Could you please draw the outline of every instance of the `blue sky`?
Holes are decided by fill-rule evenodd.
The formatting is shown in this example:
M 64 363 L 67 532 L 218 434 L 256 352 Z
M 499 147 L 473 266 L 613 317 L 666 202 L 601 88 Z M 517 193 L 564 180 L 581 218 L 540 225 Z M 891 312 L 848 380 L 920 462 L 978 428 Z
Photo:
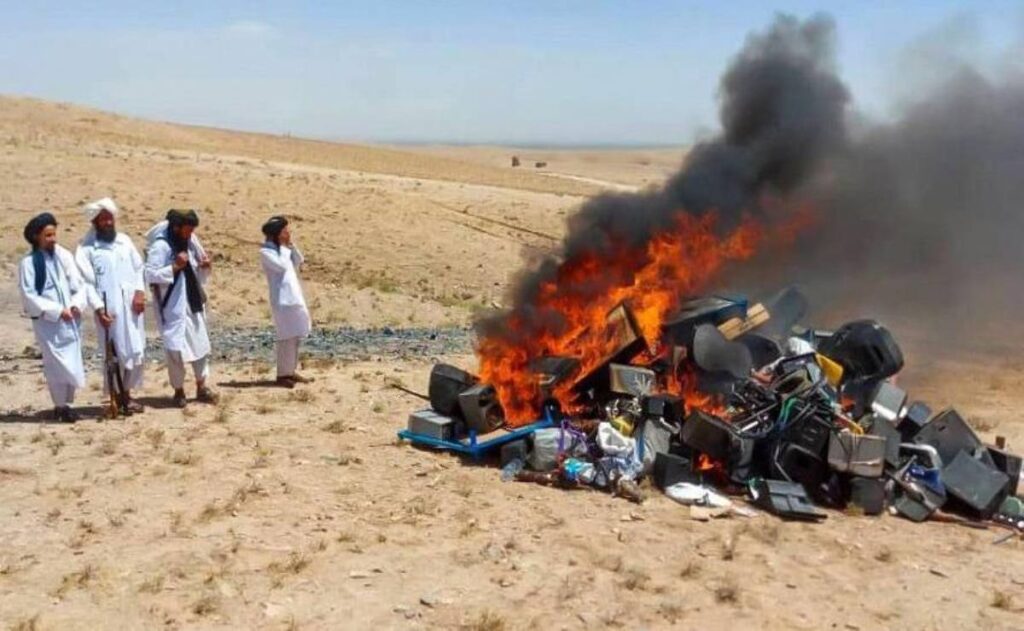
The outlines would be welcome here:
M 857 107 L 873 116 L 887 116 L 894 104 L 911 98 L 937 73 L 963 59 L 994 67 L 1011 61 L 1024 37 L 1024 5 L 1020 2 L 781 2 L 771 5 L 753 1 L 703 2 L 573 0 L 310 2 L 35 2 L 0 0 L 0 92 L 79 103 L 147 118 L 336 139 L 382 141 L 507 142 L 567 144 L 637 143 L 682 144 L 715 130 L 717 79 L 750 31 L 765 28 L 778 10 L 803 17 L 825 11 L 837 21 L 839 70 L 853 92 Z

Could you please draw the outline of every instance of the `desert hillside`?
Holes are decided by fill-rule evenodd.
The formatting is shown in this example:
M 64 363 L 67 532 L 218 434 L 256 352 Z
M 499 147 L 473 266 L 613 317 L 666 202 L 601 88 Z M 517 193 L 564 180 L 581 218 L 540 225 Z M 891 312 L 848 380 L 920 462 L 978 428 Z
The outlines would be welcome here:
M 476 309 L 497 303 L 525 256 L 551 248 L 563 233 L 565 216 L 591 194 L 656 185 L 682 160 L 683 150 L 559 151 L 482 147 L 373 147 L 330 143 L 145 121 L 34 99 L 0 97 L 0 277 L 0 627 L 14 629 L 468 629 L 472 630 L 649 628 L 752 629 L 1020 629 L 1024 604 L 1024 542 L 1018 537 L 993 544 L 1006 530 L 830 511 L 824 524 L 782 522 L 766 513 L 708 521 L 650 488 L 641 506 L 589 490 L 568 491 L 500 480 L 497 469 L 397 443 L 394 434 L 424 402 L 393 387 L 423 391 L 435 360 L 472 366 L 471 339 L 464 329 Z M 224 395 L 219 405 L 172 408 L 159 346 L 148 355 L 143 416 L 101 421 L 101 375 L 93 356 L 86 389 L 77 398 L 86 418 L 72 425 L 48 423 L 49 402 L 27 319 L 20 317 L 13 268 L 27 248 L 20 235 L 27 218 L 45 208 L 57 212 L 62 243 L 71 247 L 87 227 L 79 206 L 108 194 L 122 206 L 121 226 L 137 239 L 171 207 L 198 207 L 201 236 L 216 258 L 211 297 L 214 386 Z M 1018 453 L 1023 445 L 1024 362 L 1014 353 L 941 354 L 942 342 L 912 326 L 899 326 L 912 342 L 901 385 L 936 407 L 954 404 L 987 440 L 1003 434 Z M 318 329 L 332 331 L 303 367 L 317 382 L 290 390 L 274 387 L 265 281 L 258 266 L 259 225 L 273 212 L 294 218 L 294 236 L 308 260 L 304 284 Z
M 623 184 L 581 174 L 577 160 L 564 159 L 568 172 L 558 172 L 560 162 L 553 159 L 544 171 L 481 162 L 471 150 L 438 155 L 417 151 L 324 142 L 143 121 L 74 106 L 22 98 L 0 97 L 0 226 L 17 236 L 28 217 L 42 209 L 53 209 L 62 223 L 61 237 L 66 246 L 74 243 L 87 228 L 79 210 L 82 203 L 108 194 L 123 208 L 122 227 L 137 238 L 171 207 L 193 207 L 201 210 L 201 235 L 215 254 L 219 272 L 213 281 L 214 313 L 225 322 L 249 323 L 263 321 L 263 281 L 254 262 L 261 221 L 274 212 L 294 218 L 297 240 L 308 255 L 307 275 L 315 316 L 320 323 L 411 325 L 466 322 L 471 310 L 500 300 L 504 281 L 518 266 L 524 250 L 549 248 L 560 235 L 565 214 L 586 196 Z M 24 244 L 14 237 L 3 241 L 0 251 L 7 269 L 24 252 Z M 627 168 L 637 160 L 635 152 L 620 156 L 612 151 L 595 173 L 606 176 L 617 159 Z

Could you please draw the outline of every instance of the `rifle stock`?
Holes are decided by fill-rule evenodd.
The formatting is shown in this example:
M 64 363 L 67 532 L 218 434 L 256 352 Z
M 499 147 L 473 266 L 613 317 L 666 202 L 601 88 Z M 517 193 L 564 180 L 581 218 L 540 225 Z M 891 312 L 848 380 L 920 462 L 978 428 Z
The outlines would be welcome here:
M 108 414 L 110 418 L 117 418 L 121 408 L 127 404 L 119 361 L 109 324 L 104 326 L 105 342 L 105 369 L 109 400 Z M 104 292 L 103 297 L 104 313 L 109 317 L 106 292 Z

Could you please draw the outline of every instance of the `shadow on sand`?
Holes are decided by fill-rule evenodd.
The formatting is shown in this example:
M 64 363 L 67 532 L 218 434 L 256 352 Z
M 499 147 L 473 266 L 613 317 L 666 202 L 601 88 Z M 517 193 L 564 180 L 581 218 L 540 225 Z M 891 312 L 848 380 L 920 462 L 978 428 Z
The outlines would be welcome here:
M 266 388 L 281 388 L 282 386 L 272 379 L 256 379 L 258 380 L 245 381 L 235 380 L 223 382 L 218 382 L 218 386 L 226 388 L 235 389 Z
M 11 411 L 0 414 L 0 424 L 31 423 L 35 424 L 68 425 L 69 423 L 58 422 L 54 418 L 52 408 L 33 411 Z M 106 407 L 96 406 L 73 406 L 73 410 L 84 420 L 105 420 Z

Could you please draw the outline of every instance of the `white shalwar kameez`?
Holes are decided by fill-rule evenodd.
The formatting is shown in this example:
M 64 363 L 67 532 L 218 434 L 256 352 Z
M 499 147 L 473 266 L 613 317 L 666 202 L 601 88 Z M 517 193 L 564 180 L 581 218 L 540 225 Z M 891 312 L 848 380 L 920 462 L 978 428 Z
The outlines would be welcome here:
M 294 376 L 298 366 L 298 357 L 300 340 L 309 334 L 311 327 L 311 320 L 296 270 L 303 262 L 303 257 L 297 248 L 283 245 L 279 246 L 268 240 L 260 250 L 261 263 L 268 281 L 271 308 L 276 331 L 277 363 L 277 377 Z
M 25 312 L 32 319 L 34 334 L 42 355 L 43 370 L 54 406 L 61 409 L 73 403 L 76 389 L 84 386 L 85 380 L 82 352 L 82 338 L 79 318 L 68 322 L 60 318 L 62 312 L 73 307 L 84 310 L 86 303 L 86 294 L 73 257 L 69 251 L 57 245 L 53 255 L 44 254 L 46 279 L 42 292 L 36 293 L 36 275 L 31 253 L 21 260 L 19 268 L 19 287 Z
M 114 319 L 107 330 L 96 320 L 100 347 L 105 348 L 108 334 L 112 339 L 122 371 L 122 377 L 125 388 L 129 390 L 141 387 L 144 367 L 144 353 L 146 340 L 143 314 L 133 313 L 132 304 L 136 291 L 145 292 L 143 261 L 131 239 L 123 233 L 118 233 L 113 241 L 108 243 L 96 238 L 92 230 L 78 247 L 75 258 L 85 284 L 89 306 L 96 312 L 104 308 Z M 104 393 L 109 385 L 104 378 Z
M 186 280 L 182 271 L 180 281 L 174 284 L 175 273 L 172 266 L 175 256 L 171 246 L 166 239 L 158 238 L 152 241 L 147 254 L 145 268 L 146 283 L 156 286 L 157 291 L 153 301 L 165 350 L 170 386 L 176 390 L 184 387 L 185 363 L 191 363 L 197 383 L 205 381 L 209 374 L 208 356 L 211 350 L 206 321 L 205 312 L 193 312 L 189 305 L 186 290 Z M 193 237 L 188 248 L 189 259 L 200 285 L 204 285 L 210 274 L 209 268 L 199 268 L 200 254 Z M 169 289 L 170 295 L 162 308 Z

